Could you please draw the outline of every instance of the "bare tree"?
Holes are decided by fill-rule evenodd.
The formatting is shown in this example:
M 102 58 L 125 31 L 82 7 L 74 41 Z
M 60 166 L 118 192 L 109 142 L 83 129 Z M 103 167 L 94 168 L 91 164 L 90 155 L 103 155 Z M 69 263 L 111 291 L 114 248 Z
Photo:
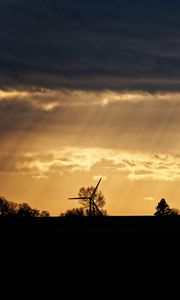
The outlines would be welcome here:
M 101 212 L 103 216 L 107 215 L 107 214 L 106 210 L 102 209 L 104 207 L 105 203 L 105 198 L 102 192 L 97 190 L 96 191 L 93 197 L 93 200 L 96 205 Z M 94 191 L 94 187 L 92 186 L 86 188 L 85 187 L 81 187 L 78 194 L 80 198 L 81 197 L 87 197 L 87 198 L 91 196 L 92 195 Z M 81 205 L 84 211 L 85 215 L 89 215 L 89 203 L 88 199 L 82 199 L 78 201 Z M 94 210 L 93 215 L 99 215 L 97 210 Z
M 17 214 L 18 210 L 18 204 L 14 202 L 6 200 L 4 197 L 0 197 L 0 215 L 3 216 L 13 216 Z
M 45 210 L 41 212 L 37 209 L 29 207 L 31 206 L 27 203 L 20 203 L 20 204 L 10 201 L 9 201 L 3 197 L 0 197 L 0 216 L 5 217 L 5 216 L 9 216 L 28 217 L 46 217 L 50 216 L 49 212 L 45 211 Z
M 40 214 L 39 210 L 31 208 L 28 203 L 21 203 L 23 204 L 19 204 L 19 207 L 17 215 L 21 217 L 36 217 L 40 216 Z

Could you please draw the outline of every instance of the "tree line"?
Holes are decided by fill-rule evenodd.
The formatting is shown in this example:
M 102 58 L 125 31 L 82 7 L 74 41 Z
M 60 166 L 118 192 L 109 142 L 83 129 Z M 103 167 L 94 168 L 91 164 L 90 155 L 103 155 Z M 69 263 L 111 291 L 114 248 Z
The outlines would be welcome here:
M 27 203 L 18 203 L 11 201 L 9 201 L 3 197 L 0 197 L 0 216 L 4 217 L 6 216 L 29 217 L 49 217 L 50 215 L 49 211 L 43 210 L 41 211 L 35 208 L 31 208 L 31 206 Z M 69 209 L 65 212 L 60 214 L 60 217 L 85 217 L 89 216 L 89 210 L 88 201 L 85 199 L 79 201 L 80 207 L 71 209 Z M 179 210 L 176 208 L 171 208 L 167 202 L 163 197 L 156 206 L 154 216 L 172 216 L 179 215 Z M 94 201 L 98 207 L 102 214 L 102 216 L 108 216 L 107 212 L 104 208 L 105 204 L 105 198 L 102 192 L 97 190 L 94 196 Z M 86 188 L 82 187 L 79 191 L 79 196 L 87 196 L 92 193 L 94 187 L 90 187 Z
M 15 202 L 11 201 L 9 201 L 3 197 L 0 197 L 0 216 L 4 217 L 9 216 L 14 217 L 12 216 L 23 217 L 49 217 L 50 215 L 48 211 L 44 210 L 41 211 L 35 208 L 31 208 L 29 204 L 27 203 L 21 203 L 19 204 Z
M 164 198 L 162 198 L 159 202 L 155 209 L 155 210 L 154 216 L 175 216 L 180 214 L 178 209 L 176 208 L 170 208 L 169 204 L 168 204 Z M 84 207 L 79 207 L 81 208 L 75 208 L 67 210 L 66 212 L 61 214 L 61 216 L 69 217 L 78 216 L 82 217 L 83 216 L 88 216 L 89 212 L 88 209 L 84 209 Z M 107 216 L 107 214 L 106 210 L 101 210 L 103 216 Z M 105 200 L 104 203 L 105 205 Z

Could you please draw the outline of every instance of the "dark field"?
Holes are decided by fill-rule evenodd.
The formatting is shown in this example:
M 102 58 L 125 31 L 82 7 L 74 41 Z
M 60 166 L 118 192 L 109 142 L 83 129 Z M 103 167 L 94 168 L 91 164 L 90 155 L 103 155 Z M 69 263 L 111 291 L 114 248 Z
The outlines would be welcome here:
M 1 293 L 5 294 L 4 299 L 14 296 L 24 299 L 29 298 L 34 299 L 65 299 L 80 298 L 85 299 L 90 298 L 129 299 L 164 299 L 167 295 L 170 299 L 179 298 L 179 268 L 180 246 L 180 217 L 122 217 L 76 218 L 72 219 L 58 218 L 39 218 L 30 220 L 20 219 L 0 219 L 1 254 Z

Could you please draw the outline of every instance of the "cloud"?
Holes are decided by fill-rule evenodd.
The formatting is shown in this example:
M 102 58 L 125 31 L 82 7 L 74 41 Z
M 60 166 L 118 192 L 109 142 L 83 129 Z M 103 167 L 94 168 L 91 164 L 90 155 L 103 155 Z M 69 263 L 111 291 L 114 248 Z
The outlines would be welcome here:
M 90 172 L 96 174 L 102 174 L 100 175 L 93 175 L 93 179 L 97 180 L 101 177 L 105 179 L 113 172 L 125 179 L 132 181 L 136 180 L 165 181 L 174 181 L 180 179 L 180 173 L 179 169 L 180 163 L 180 156 L 176 155 L 160 153 L 154 154 L 146 154 L 138 152 L 128 152 L 116 151 L 112 149 L 90 148 L 67 147 L 65 148 L 61 148 L 50 152 L 46 151 L 42 153 L 23 153 L 8 157 L 5 161 L 5 154 L 3 160 L 0 161 L 0 173 L 17 173 L 28 174 L 36 178 L 45 178 L 55 174 L 63 175 L 66 174 L 72 174 L 78 172 L 85 173 Z M 161 166 L 163 163 L 163 169 Z
M 144 198 L 146 201 L 154 201 L 155 200 L 154 197 L 150 196 L 148 196 Z
M 18 160 L 14 159 L 14 171 L 22 172 L 27 173 L 33 174 L 33 176 L 40 176 L 55 173 L 63 174 L 65 172 L 74 172 L 79 171 L 88 172 L 92 166 L 101 160 L 101 153 L 100 149 L 97 153 L 97 149 L 88 149 L 70 148 L 66 147 L 61 149 L 58 151 L 45 152 L 42 154 L 37 154 L 29 153 L 28 155 L 25 153 L 18 157 Z M 1 171 L 6 171 L 2 169 Z
M 150 1 L 144 5 L 140 0 L 135 2 L 131 1 L 98 1 L 69 0 L 65 1 L 49 0 L 43 2 L 39 0 L 35 1 L 10 0 L 1 2 L 0 21 L 0 42 L 1 46 L 0 53 L 0 87 L 37 87 L 94 90 L 102 90 L 106 89 L 117 90 L 131 89 L 151 90 L 179 90 L 180 74 L 179 45 L 180 47 L 179 31 L 180 25 L 178 12 L 180 7 L 178 1 Z
M 4 89 L 0 91 L 0 135 L 3 147 L 5 140 L 16 139 L 19 134 L 22 140 L 29 139 L 32 144 L 32 139 L 37 142 L 42 136 L 46 137 L 50 140 L 54 138 L 55 148 L 63 143 L 70 146 L 97 147 L 131 149 L 151 151 L 151 147 L 155 151 L 174 150 L 176 148 L 180 129 L 179 117 L 180 111 L 180 93 L 153 93 L 129 91 L 123 92 L 108 91 L 94 92 L 79 91 L 53 90 L 46 89 L 38 90 L 20 90 Z

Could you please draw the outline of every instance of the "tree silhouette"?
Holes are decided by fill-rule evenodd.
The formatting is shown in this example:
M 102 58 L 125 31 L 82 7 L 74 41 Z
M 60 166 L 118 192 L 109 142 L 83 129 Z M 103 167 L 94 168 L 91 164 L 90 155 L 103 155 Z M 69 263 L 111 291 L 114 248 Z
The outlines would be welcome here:
M 105 203 L 105 198 L 102 192 L 97 190 L 96 191 L 93 197 L 93 200 L 98 208 L 104 216 L 108 214 L 107 213 L 106 210 L 102 209 L 104 207 Z M 85 187 L 81 187 L 78 194 L 80 198 L 81 197 L 89 197 L 93 194 L 94 188 L 95 187 L 91 186 L 86 188 Z M 84 214 L 88 216 L 89 216 L 89 200 L 87 199 L 83 199 L 79 200 L 79 202 L 81 205 L 84 211 Z M 96 214 L 98 217 L 99 213 L 98 211 L 93 208 L 93 213 L 94 217 Z
M 85 213 L 82 207 L 78 208 L 68 209 L 65 213 L 61 213 L 60 216 L 67 217 L 81 217 L 85 216 Z
M 48 211 L 44 210 L 42 211 L 41 211 L 39 216 L 42 217 L 49 217 L 50 215 L 50 213 Z
M 50 216 L 49 212 L 44 210 L 40 212 L 38 209 L 31 208 L 29 204 L 27 203 L 23 203 L 19 204 L 11 201 L 9 201 L 3 197 L 0 197 L 0 216 L 4 217 L 7 216 L 27 217 L 46 217 Z
M 40 216 L 40 214 L 39 210 L 35 209 L 32 209 L 29 205 L 28 203 L 23 203 L 19 205 L 19 209 L 17 215 L 20 217 L 36 217 Z
M 179 210 L 176 208 L 172 208 L 170 212 L 171 217 L 172 216 L 179 215 Z
M 18 204 L 14 202 L 6 200 L 4 197 L 0 197 L 0 215 L 3 216 L 13 216 L 17 215 L 18 209 Z
M 90 186 L 86 188 L 85 187 L 81 187 L 78 193 L 78 197 L 76 198 L 68 198 L 71 199 L 75 199 L 79 200 L 81 207 L 77 208 L 69 209 L 64 213 L 61 213 L 60 216 L 66 216 L 64 217 L 71 216 L 88 216 L 92 215 L 93 216 L 97 216 L 101 215 L 103 216 L 107 216 L 107 213 L 105 209 L 103 209 L 103 208 L 105 204 L 105 198 L 102 192 L 92 186 Z M 91 201 L 95 203 L 95 206 L 92 202 L 91 213 L 90 215 L 90 201 L 91 195 L 92 197 Z M 81 197 L 85 199 L 80 199 L 78 198 Z M 95 194 L 94 192 L 95 189 Z
M 158 204 L 156 208 L 156 212 L 153 214 L 156 216 L 167 216 L 171 215 L 171 210 L 169 206 L 164 198 L 162 198 Z

